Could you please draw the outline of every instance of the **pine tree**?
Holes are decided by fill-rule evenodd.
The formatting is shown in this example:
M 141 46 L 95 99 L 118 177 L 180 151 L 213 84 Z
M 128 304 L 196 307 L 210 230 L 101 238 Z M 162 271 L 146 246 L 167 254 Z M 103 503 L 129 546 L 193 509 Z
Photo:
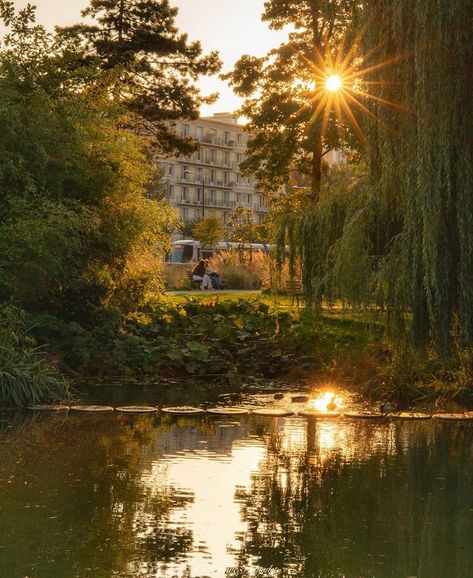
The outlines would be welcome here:
M 116 93 L 131 111 L 137 113 L 146 121 L 147 129 L 154 133 L 161 148 L 168 153 L 177 148 L 188 151 L 190 143 L 178 138 L 168 127 L 168 122 L 180 118 L 197 119 L 200 104 L 212 102 L 215 96 L 203 97 L 194 83 L 200 75 L 210 75 L 218 72 L 221 65 L 218 53 L 214 52 L 204 55 L 199 41 L 189 42 L 186 34 L 181 34 L 174 23 L 179 9 L 171 6 L 168 0 L 91 0 L 90 5 L 82 13 L 83 17 L 95 19 L 95 24 L 79 24 L 63 31 L 67 33 L 75 32 L 81 35 L 93 55 L 97 56 L 103 69 L 116 71 L 118 80 Z

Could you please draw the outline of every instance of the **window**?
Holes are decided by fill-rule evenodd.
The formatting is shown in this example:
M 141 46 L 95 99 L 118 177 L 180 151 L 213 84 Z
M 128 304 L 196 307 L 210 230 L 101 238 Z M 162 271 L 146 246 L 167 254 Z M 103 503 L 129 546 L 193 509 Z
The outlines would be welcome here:
M 190 174 L 189 167 L 185 166 L 182 169 L 182 180 L 186 181 L 190 180 Z
M 215 205 L 216 203 L 216 192 L 215 190 L 211 190 L 210 193 L 210 204 Z
M 190 125 L 188 124 L 182 124 L 181 127 L 181 136 L 184 137 L 188 137 L 190 133 Z
M 168 175 L 174 175 L 174 165 L 170 164 L 169 166 L 168 164 Z
M 223 196 L 223 202 L 224 206 L 230 206 L 229 201 L 229 193 L 228 191 L 224 191 Z
M 247 200 L 248 204 L 251 204 L 252 198 L 251 200 L 251 196 L 249 193 L 247 196 Z
M 210 159 L 212 163 L 215 163 L 216 159 L 216 153 L 215 149 L 211 149 Z
M 237 203 L 240 204 L 241 202 L 241 194 L 239 193 L 238 192 L 236 196 L 237 198 Z
M 227 212 L 223 212 L 223 223 L 226 224 L 227 224 L 228 220 L 228 214 Z
M 196 136 L 198 140 L 201 140 L 203 138 L 204 134 L 204 128 L 201 126 L 197 126 L 196 129 Z
M 211 171 L 210 172 L 210 183 L 214 184 L 216 181 L 216 172 L 217 171 L 213 170 Z
M 237 142 L 240 146 L 242 143 L 242 135 L 243 134 L 239 133 L 237 135 Z
M 225 142 L 225 144 L 228 144 L 231 139 L 231 137 L 230 132 L 225 132 L 225 138 L 224 136 Z
M 224 154 L 224 164 L 227 166 L 229 166 L 230 162 L 230 154 L 227 150 Z
M 173 198 L 174 196 L 174 185 L 169 185 L 168 190 L 168 196 L 169 198 Z
M 237 163 L 239 164 L 243 162 L 243 154 L 241 153 L 237 153 Z
M 188 208 L 182 208 L 181 211 L 181 213 L 183 220 L 188 220 Z
M 188 187 L 183 187 L 182 190 L 182 200 L 187 201 L 188 199 Z
M 202 191 L 199 187 L 196 191 L 196 200 L 199 202 L 203 201 L 202 200 Z

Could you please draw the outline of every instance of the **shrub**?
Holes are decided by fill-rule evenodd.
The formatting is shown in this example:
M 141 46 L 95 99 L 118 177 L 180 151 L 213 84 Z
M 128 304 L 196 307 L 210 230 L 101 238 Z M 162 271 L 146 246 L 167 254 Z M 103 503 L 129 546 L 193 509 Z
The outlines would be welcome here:
M 189 280 L 187 274 L 191 267 L 187 265 L 181 264 L 177 264 L 165 263 L 163 267 L 164 284 L 167 290 L 189 290 Z
M 227 287 L 233 289 L 257 289 L 268 288 L 270 284 L 270 259 L 268 255 L 258 252 L 253 253 L 251 260 L 244 263 L 240 263 L 240 258 L 237 251 L 224 251 L 211 258 L 210 262 L 211 268 L 219 272 L 221 276 L 226 282 Z
M 33 403 L 63 401 L 69 399 L 70 395 L 68 384 L 57 370 L 46 358 L 43 349 L 36 346 L 35 342 L 25 324 L 23 311 L 10 307 L 4 307 L 0 312 L 0 406 L 11 406 L 20 407 Z

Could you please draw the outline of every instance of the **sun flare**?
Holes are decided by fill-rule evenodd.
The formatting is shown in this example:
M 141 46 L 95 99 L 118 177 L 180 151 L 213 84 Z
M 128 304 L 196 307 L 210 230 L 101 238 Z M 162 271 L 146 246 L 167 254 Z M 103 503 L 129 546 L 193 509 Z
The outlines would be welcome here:
M 336 92 L 342 88 L 343 84 L 342 78 L 337 74 L 333 74 L 329 76 L 328 77 L 326 81 L 326 87 L 328 91 L 332 92 Z
M 327 412 L 336 410 L 340 410 L 344 405 L 344 400 L 331 391 L 326 391 L 321 393 L 315 398 L 310 400 L 310 404 L 311 408 L 317 411 L 322 412 Z
M 370 88 L 378 85 L 382 85 L 387 81 L 377 78 L 371 79 L 372 73 L 376 73 L 402 59 L 402 55 L 395 58 L 372 62 L 378 47 L 364 55 L 360 48 L 365 30 L 362 30 L 358 38 L 351 44 L 340 43 L 340 47 L 317 52 L 315 60 L 304 58 L 306 66 L 301 74 L 302 82 L 295 85 L 300 94 L 300 108 L 293 112 L 293 116 L 310 114 L 309 125 L 319 124 L 319 129 L 322 139 L 326 135 L 329 122 L 333 121 L 343 143 L 348 125 L 364 140 L 363 128 L 357 119 L 358 113 L 369 116 L 376 122 L 380 122 L 379 117 L 369 104 L 386 105 L 398 108 L 404 107 L 376 95 Z

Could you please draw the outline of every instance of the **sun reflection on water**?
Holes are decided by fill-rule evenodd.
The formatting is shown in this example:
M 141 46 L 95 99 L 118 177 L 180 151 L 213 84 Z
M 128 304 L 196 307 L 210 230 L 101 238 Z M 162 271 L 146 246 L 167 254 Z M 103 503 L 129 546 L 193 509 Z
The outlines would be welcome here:
M 309 402 L 310 408 L 322 412 L 339 411 L 346 406 L 346 399 L 342 395 L 330 390 L 329 390 L 318 393 L 317 397 L 312 398 Z

